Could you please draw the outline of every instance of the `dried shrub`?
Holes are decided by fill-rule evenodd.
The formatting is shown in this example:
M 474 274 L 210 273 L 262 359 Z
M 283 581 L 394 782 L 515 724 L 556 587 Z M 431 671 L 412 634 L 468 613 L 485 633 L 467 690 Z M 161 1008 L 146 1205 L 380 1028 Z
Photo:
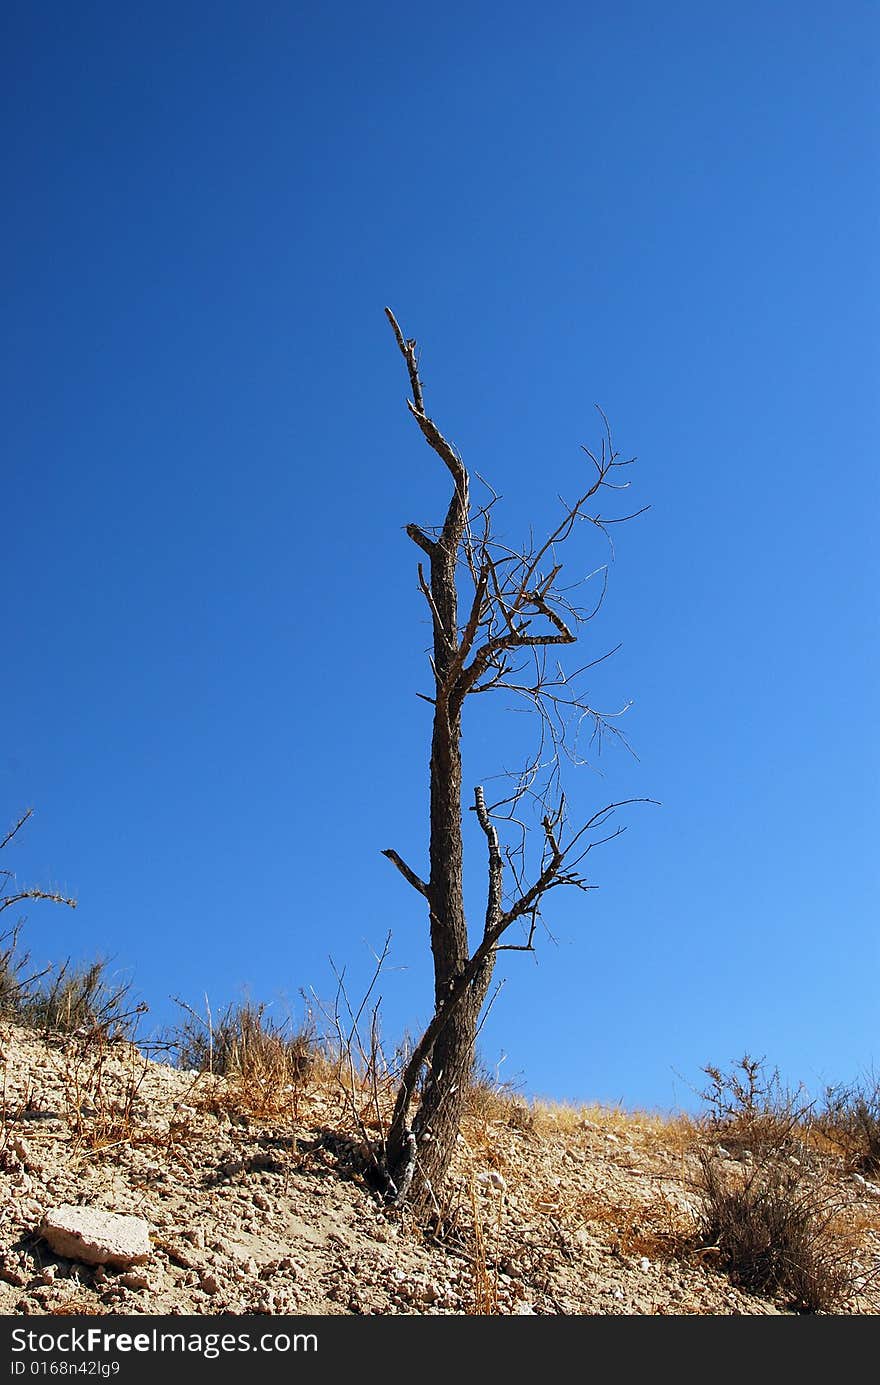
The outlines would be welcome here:
M 816 1129 L 841 1157 L 848 1169 L 872 1178 L 880 1172 L 880 1080 L 872 1074 L 865 1082 L 846 1087 L 831 1088 L 826 1092 L 824 1104 L 815 1119 Z
M 29 974 L 31 963 L 30 953 L 20 947 L 21 923 L 0 935 L 0 1015 L 6 1018 L 17 1018 L 24 1001 L 38 979 L 46 974 L 47 967 L 37 974 Z
M 798 1154 L 804 1151 L 804 1134 L 813 1107 L 801 1091 L 792 1092 L 783 1085 L 777 1070 L 766 1071 L 763 1060 L 744 1055 L 727 1073 L 711 1064 L 703 1069 L 710 1083 L 701 1095 L 708 1108 L 703 1120 L 703 1128 L 732 1154 L 765 1157 L 771 1154 Z
M 746 1056 L 727 1074 L 712 1066 L 705 1068 L 711 1087 L 703 1094 L 711 1106 L 705 1125 L 713 1143 L 700 1149 L 695 1186 L 701 1201 L 697 1236 L 702 1247 L 715 1249 L 719 1263 L 741 1287 L 758 1294 L 775 1295 L 801 1311 L 832 1311 L 852 1299 L 857 1291 L 857 1273 L 851 1241 L 842 1221 L 843 1200 L 809 1140 L 811 1108 L 800 1095 L 785 1091 L 776 1073 L 766 1074 L 762 1061 Z
M 475 1315 L 496 1315 L 499 1311 L 499 1268 L 497 1260 L 490 1264 L 483 1214 L 481 1210 L 475 1181 L 472 1175 L 469 1181 L 469 1192 L 472 1223 L 472 1251 L 470 1256 L 472 1277 L 472 1305 L 469 1311 Z M 500 1231 L 501 1201 L 496 1199 L 496 1218 L 495 1227 L 496 1235 Z
M 27 1027 L 49 1033 L 79 1034 L 82 1038 L 96 1033 L 109 1040 L 133 1039 L 139 1017 L 148 1009 L 144 1002 L 133 1003 L 131 981 L 116 981 L 109 976 L 106 958 L 73 966 L 69 958 L 59 965 L 50 964 L 33 973 L 30 954 L 20 946 L 20 924 L 0 936 L 0 1015 Z
M 148 1011 L 145 1002 L 132 1003 L 130 980 L 114 981 L 107 974 L 107 959 L 98 959 L 90 963 L 72 967 L 69 958 L 57 968 L 50 969 L 20 1002 L 17 1018 L 30 1027 L 49 1032 L 73 1033 L 83 1036 L 98 1034 L 111 1041 L 133 1039 L 139 1017 Z
M 842 1222 L 842 1202 L 835 1192 L 779 1155 L 764 1154 L 754 1164 L 733 1169 L 713 1151 L 704 1149 L 698 1155 L 700 1173 L 697 1186 L 703 1201 L 699 1232 L 701 1245 L 717 1249 L 719 1262 L 744 1289 L 760 1294 L 778 1295 L 795 1308 L 808 1312 L 831 1311 L 850 1301 L 857 1289 L 853 1249 Z
M 74 1034 L 65 1043 L 59 1059 L 65 1114 L 77 1147 L 93 1152 L 112 1149 L 122 1144 L 136 1143 L 145 1137 L 137 1118 L 140 1090 L 149 1066 L 149 1059 L 133 1044 L 118 1046 L 99 1025 L 84 1035 Z
M 179 1067 L 202 1072 L 226 1079 L 223 1086 L 215 1085 L 209 1100 L 212 1105 L 256 1115 L 268 1115 L 295 1108 L 297 1099 L 308 1084 L 319 1058 L 316 1036 L 310 1020 L 298 1029 L 288 1021 L 280 1023 L 267 1016 L 267 1006 L 246 1001 L 230 1004 L 215 1020 L 208 1006 L 204 1017 L 182 1002 L 178 1001 L 185 1013 L 183 1021 L 165 1038 Z

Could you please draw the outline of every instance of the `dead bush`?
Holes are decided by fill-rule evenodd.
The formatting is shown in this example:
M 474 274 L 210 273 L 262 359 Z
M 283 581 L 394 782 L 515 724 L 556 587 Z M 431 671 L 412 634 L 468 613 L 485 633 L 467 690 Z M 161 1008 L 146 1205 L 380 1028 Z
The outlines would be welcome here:
M 777 1296 L 800 1311 L 831 1311 L 849 1301 L 857 1291 L 857 1275 L 852 1245 L 843 1223 L 843 1199 L 809 1140 L 811 1107 L 801 1096 L 784 1090 L 777 1073 L 766 1074 L 762 1062 L 746 1056 L 727 1074 L 712 1066 L 705 1068 L 711 1087 L 703 1094 L 711 1106 L 704 1127 L 712 1143 L 699 1149 L 696 1188 L 701 1204 L 697 1230 L 700 1246 L 716 1251 L 719 1263 L 741 1287 L 756 1293 Z
M 812 1105 L 801 1090 L 793 1092 L 784 1086 L 777 1070 L 766 1071 L 763 1059 L 753 1059 L 747 1054 L 725 1072 L 711 1064 L 702 1069 L 709 1079 L 709 1086 L 700 1094 L 708 1107 L 702 1123 L 705 1131 L 733 1154 L 764 1158 L 771 1154 L 803 1154 L 804 1136 L 812 1111 Z
M 829 1088 L 822 1106 L 815 1119 L 816 1129 L 840 1156 L 848 1169 L 872 1177 L 880 1173 L 880 1079 L 872 1075 L 864 1082 L 848 1087 Z
M 832 1311 L 849 1301 L 857 1291 L 853 1249 L 843 1225 L 841 1199 L 808 1172 L 778 1155 L 764 1155 L 757 1164 L 730 1168 L 730 1162 L 719 1157 L 716 1151 L 703 1149 L 698 1156 L 700 1174 L 696 1183 L 703 1202 L 698 1231 L 701 1246 L 717 1249 L 719 1265 L 726 1268 L 736 1283 L 754 1293 L 780 1296 L 791 1306 L 807 1312 Z
M 256 1115 L 268 1115 L 296 1108 L 297 1099 L 309 1082 L 319 1057 L 316 1035 L 310 1020 L 297 1029 L 290 1021 L 278 1022 L 268 1016 L 266 1003 L 232 1002 L 215 1020 L 208 1005 L 204 1017 L 183 1002 L 177 1001 L 186 1014 L 184 1020 L 169 1032 L 165 1042 L 174 1055 L 177 1066 L 226 1078 L 225 1086 L 213 1088 L 210 1100 L 214 1104 Z
M 98 959 L 90 963 L 72 966 L 69 959 L 56 968 L 52 968 L 41 977 L 37 985 L 21 998 L 16 1016 L 21 1022 L 47 1033 L 58 1032 L 86 1035 L 99 1033 L 111 1041 L 133 1039 L 138 1018 L 148 1010 L 144 1002 L 132 1003 L 130 980 L 113 981 L 107 974 L 107 959 Z
M 0 1015 L 41 1032 L 77 1034 L 83 1037 L 96 1033 L 111 1041 L 133 1037 L 139 1017 L 147 1011 L 146 1003 L 133 1003 L 130 980 L 114 981 L 108 974 L 109 963 L 105 958 L 73 966 L 69 958 L 59 965 L 50 964 L 33 972 L 30 953 L 22 948 L 20 942 L 20 924 L 0 936 Z
M 31 955 L 20 946 L 21 923 L 0 934 L 0 1015 L 9 1018 L 17 1018 L 23 1002 L 40 976 L 46 975 L 47 967 L 37 974 L 30 974 Z
M 120 1145 L 137 1143 L 144 1135 L 137 1118 L 140 1090 L 149 1066 L 149 1059 L 132 1043 L 118 1046 L 99 1025 L 85 1034 L 73 1034 L 65 1041 L 57 1062 L 64 1098 L 64 1111 L 77 1149 L 94 1153 L 111 1150 Z

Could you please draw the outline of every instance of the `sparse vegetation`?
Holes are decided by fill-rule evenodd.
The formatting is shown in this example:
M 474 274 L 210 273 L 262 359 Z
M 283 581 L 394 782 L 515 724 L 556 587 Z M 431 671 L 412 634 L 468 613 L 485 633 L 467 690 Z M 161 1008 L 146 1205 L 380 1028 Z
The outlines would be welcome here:
M 485 1134 L 489 1135 L 492 1125 L 501 1124 L 523 1130 L 531 1130 L 534 1126 L 534 1114 L 531 1103 L 523 1097 L 512 1082 L 502 1080 L 477 1058 L 474 1063 L 471 1081 L 464 1109 L 465 1119 L 473 1125 L 482 1126 Z
M 880 1085 L 875 1079 L 829 1090 L 820 1105 L 785 1087 L 776 1072 L 747 1055 L 728 1072 L 710 1065 L 702 1119 L 530 1100 L 481 1062 L 474 1063 L 465 1095 L 452 1179 L 435 1208 L 430 1231 L 410 1221 L 409 1254 L 420 1241 L 441 1282 L 423 1284 L 416 1299 L 397 1296 L 384 1311 L 411 1311 L 407 1303 L 482 1315 L 530 1310 L 529 1300 L 540 1300 L 544 1311 L 584 1311 L 584 1274 L 600 1283 L 609 1263 L 658 1286 L 667 1266 L 691 1287 L 680 1311 L 763 1311 L 742 1305 L 762 1300 L 785 1310 L 878 1312 L 874 1287 L 880 1262 L 880 1192 L 870 1180 L 880 1168 Z M 328 1032 L 319 1035 L 308 1001 L 304 1024 L 277 1020 L 267 1004 L 244 1001 L 202 1014 L 182 1003 L 183 1019 L 161 1043 L 138 1045 L 134 1033 L 145 1006 L 131 1001 L 130 982 L 113 980 L 104 961 L 37 968 L 21 942 L 20 922 L 0 936 L 0 1017 L 5 1018 L 0 1166 L 26 1190 L 62 1149 L 75 1187 L 104 1168 L 114 1181 L 129 1159 L 138 1206 L 146 1188 L 182 1180 L 191 1197 L 200 1166 L 204 1201 L 234 1180 L 268 1179 L 244 1205 L 271 1214 L 280 1194 L 270 1180 L 283 1172 L 283 1189 L 315 1167 L 356 1185 L 371 1227 L 398 1220 L 400 1209 L 386 1203 L 378 1162 L 393 1114 L 399 1075 L 412 1060 L 413 1044 L 406 1039 L 388 1060 L 380 1038 L 379 1005 L 371 999 L 388 948 L 359 1007 L 350 1006 L 341 973 L 332 1006 L 316 1005 Z M 68 1301 L 40 1304 L 48 1312 L 97 1312 L 116 1300 L 114 1288 L 95 1302 L 81 1277 Z M 18 1288 L 27 1282 L 28 1251 L 0 1249 L 0 1281 Z M 677 1311 L 674 1295 L 652 1310 L 646 1291 L 620 1290 L 632 1311 Z M 42 1044 L 37 1064 L 17 1070 L 9 1054 Z M 160 1236 L 172 1264 L 187 1271 L 190 1252 Z M 151 1064 L 144 1049 L 170 1051 L 177 1069 Z M 48 1117 L 66 1125 L 67 1137 L 41 1132 Z M 464 1266 L 445 1281 L 443 1265 Z M 39 890 L 25 897 L 57 898 Z M 160 1115 L 154 1101 L 166 1091 Z
M 134 1038 L 138 1020 L 147 1010 L 146 1002 L 133 1002 L 131 980 L 114 980 L 108 974 L 109 963 L 105 958 L 74 966 L 69 958 L 59 965 L 50 964 L 33 973 L 30 953 L 20 947 L 21 926 L 17 925 L 0 938 L 0 1015 L 44 1032 L 76 1033 L 85 1036 L 98 1032 L 111 1041 Z
M 308 1082 L 319 1059 L 316 1031 L 310 1020 L 297 1029 L 290 1021 L 278 1022 L 268 1015 L 266 1003 L 232 1002 L 215 1018 L 206 1002 L 205 1016 L 178 1000 L 186 1016 L 165 1038 L 178 1066 L 227 1080 L 220 1086 L 214 1085 L 205 1101 L 254 1115 L 273 1115 L 289 1107 L 295 1112 L 298 1097 Z
M 777 1294 L 797 1309 L 813 1312 L 834 1310 L 853 1298 L 859 1285 L 851 1241 L 844 1222 L 845 1196 L 810 1140 L 812 1106 L 801 1095 L 785 1091 L 776 1072 L 767 1074 L 762 1062 L 746 1056 L 727 1074 L 712 1066 L 705 1068 L 711 1084 L 706 1094 L 710 1109 L 705 1126 L 712 1142 L 699 1148 L 696 1187 L 700 1197 L 699 1244 L 716 1252 L 718 1261 L 740 1285 L 758 1294 Z
M 275 1045 L 298 1031 L 270 1020 L 270 1007 L 246 1003 L 204 1020 L 186 1011 L 183 1027 L 195 1040 L 177 1052 L 185 1067 L 149 1062 L 135 1045 L 110 1041 L 104 1032 L 51 1034 L 7 1022 L 1 1039 L 6 1124 L 0 1132 L 0 1167 L 22 1193 L 0 1207 L 0 1306 L 11 1312 L 24 1297 L 30 1312 L 167 1311 L 170 1296 L 183 1312 L 678 1313 L 754 1313 L 802 1310 L 876 1312 L 869 1281 L 880 1256 L 880 1206 L 863 1177 L 853 1177 L 807 1116 L 793 1128 L 775 1100 L 770 1124 L 757 1084 L 737 1069 L 749 1099 L 710 1111 L 703 1120 L 529 1101 L 483 1067 L 474 1074 L 445 1199 L 430 1231 L 387 1204 L 354 1155 L 362 1134 L 352 1112 L 374 1138 L 393 1101 L 393 1084 L 357 1058 L 352 1069 L 311 1033 L 317 1055 L 292 1103 Z M 147 1217 L 156 1228 L 151 1267 L 130 1277 L 68 1272 L 62 1262 L 47 1282 L 32 1234 L 46 1198 L 115 1207 Z
M 130 980 L 113 981 L 107 974 L 108 963 L 104 958 L 73 967 L 68 959 L 58 967 L 49 969 L 35 989 L 30 989 L 21 998 L 17 1013 L 22 1022 L 46 1032 L 77 1033 L 84 1037 L 95 1032 L 112 1041 L 134 1038 L 138 1019 L 148 1010 L 145 1002 L 132 1003 Z
M 138 1096 L 150 1062 L 134 1045 L 127 1045 L 115 1055 L 115 1071 L 111 1072 L 110 1058 L 111 1042 L 104 1027 L 96 1026 L 85 1034 L 74 1034 L 65 1044 L 56 1060 L 63 1094 L 65 1116 L 77 1147 L 93 1153 L 136 1141 L 141 1135 L 137 1114 Z M 118 1069 L 121 1063 L 124 1074 L 121 1078 Z
M 830 1089 L 826 1092 L 824 1104 L 815 1117 L 815 1128 L 840 1155 L 847 1168 L 867 1177 L 875 1177 L 880 1171 L 880 1079 L 871 1074 L 864 1082 Z
M 96 1030 L 109 1039 L 133 1037 L 137 1020 L 147 1009 L 145 1003 L 131 1003 L 131 982 L 110 979 L 106 958 L 74 966 L 69 958 L 60 964 L 48 964 L 34 971 L 30 952 L 21 945 L 22 919 L 0 935 L 0 1015 L 37 1029 L 86 1035 Z M 31 900 L 53 902 L 76 908 L 76 902 L 59 891 L 47 891 L 40 887 L 18 888 L 14 871 L 3 869 L 0 873 L 0 914 L 19 903 Z M 34 812 L 30 808 L 16 822 L 0 842 L 0 850 L 7 849 Z

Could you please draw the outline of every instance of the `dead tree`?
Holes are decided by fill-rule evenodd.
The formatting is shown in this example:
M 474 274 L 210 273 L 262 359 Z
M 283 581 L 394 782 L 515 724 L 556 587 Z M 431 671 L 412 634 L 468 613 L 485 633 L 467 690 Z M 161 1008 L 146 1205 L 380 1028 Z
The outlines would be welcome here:
M 579 761 L 578 737 L 587 726 L 592 739 L 618 731 L 613 718 L 594 709 L 579 688 L 579 676 L 613 652 L 604 653 L 569 673 L 551 655 L 576 642 L 583 626 L 597 614 L 604 596 L 608 565 L 596 570 L 599 593 L 587 608 L 575 604 L 572 587 L 562 587 L 559 551 L 580 524 L 587 523 L 609 537 L 609 526 L 635 516 L 604 517 L 597 508 L 599 493 L 627 488 L 617 477 L 630 462 L 616 452 L 603 414 L 604 437 L 597 453 L 584 448 L 590 466 L 587 481 L 574 503 L 564 503 L 560 521 L 546 538 L 515 551 L 494 538 L 492 520 L 498 497 L 487 486 L 488 500 L 477 507 L 471 503 L 469 474 L 460 456 L 426 412 L 415 341 L 404 337 L 391 309 L 385 310 L 407 367 L 411 394 L 407 404 L 426 442 L 451 474 L 452 493 L 442 527 L 429 529 L 410 522 L 405 531 L 422 555 L 417 568 L 419 586 L 429 609 L 433 633 L 431 663 L 433 708 L 429 801 L 429 869 L 424 879 L 391 848 L 383 853 L 426 903 L 434 968 L 434 1013 L 404 1067 L 382 1155 L 388 1198 L 426 1212 L 433 1208 L 452 1156 L 472 1074 L 476 1036 L 499 951 L 532 950 L 542 905 L 549 892 L 563 886 L 590 889 L 582 866 L 590 849 L 622 831 L 600 832 L 620 803 L 608 803 L 578 828 L 569 822 L 561 774 L 564 760 Z M 488 803 L 482 786 L 475 787 L 470 805 L 487 843 L 487 886 L 481 937 L 472 947 L 466 918 L 463 883 L 462 712 L 466 698 L 499 690 L 521 697 L 534 712 L 539 733 L 536 754 L 508 780 L 499 801 Z M 534 818 L 540 843 L 536 859 L 530 849 L 529 816 Z

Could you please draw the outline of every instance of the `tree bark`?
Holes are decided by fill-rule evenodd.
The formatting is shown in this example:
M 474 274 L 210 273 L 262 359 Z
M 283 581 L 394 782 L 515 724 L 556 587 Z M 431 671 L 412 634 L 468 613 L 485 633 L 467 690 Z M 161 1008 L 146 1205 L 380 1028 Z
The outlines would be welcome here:
M 475 1043 L 481 1009 L 489 986 L 494 958 L 486 960 L 452 1004 L 453 994 L 471 959 L 464 900 L 463 871 L 461 726 L 461 699 L 450 686 L 459 649 L 455 564 L 466 517 L 466 487 L 457 476 L 456 490 L 442 535 L 431 547 L 430 599 L 434 622 L 433 662 L 436 688 L 430 762 L 429 849 L 430 871 L 427 890 L 434 971 L 435 1035 L 430 1034 L 408 1083 L 405 1079 L 386 1142 L 386 1169 L 396 1193 L 420 1211 L 436 1210 L 439 1190 L 452 1158 L 473 1068 Z M 425 1073 L 417 1113 L 410 1127 L 409 1116 L 420 1071 Z

